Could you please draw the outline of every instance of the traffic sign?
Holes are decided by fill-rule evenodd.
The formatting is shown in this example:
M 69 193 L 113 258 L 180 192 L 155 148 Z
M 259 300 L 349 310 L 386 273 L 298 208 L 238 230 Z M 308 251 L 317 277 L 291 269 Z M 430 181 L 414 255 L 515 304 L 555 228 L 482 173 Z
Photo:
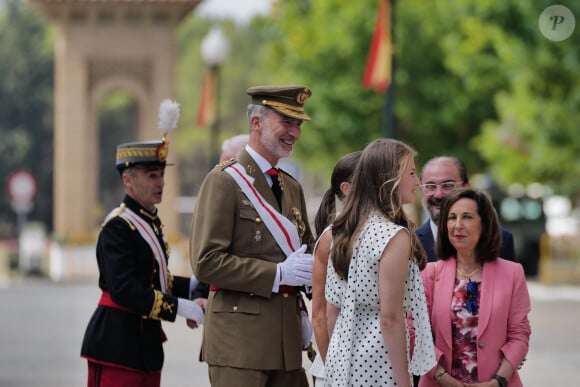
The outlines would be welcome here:
M 37 183 L 36 179 L 32 173 L 25 169 L 19 169 L 12 172 L 7 179 L 7 188 L 8 194 L 15 209 L 23 209 L 30 208 L 33 200 L 37 193 Z

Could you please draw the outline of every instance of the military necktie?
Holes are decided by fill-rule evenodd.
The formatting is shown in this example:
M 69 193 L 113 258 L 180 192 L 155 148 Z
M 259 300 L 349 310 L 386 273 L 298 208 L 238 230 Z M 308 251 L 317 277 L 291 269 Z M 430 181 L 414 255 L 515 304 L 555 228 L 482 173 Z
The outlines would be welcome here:
M 269 169 L 265 172 L 272 178 L 272 190 L 276 198 L 278 204 L 281 209 L 281 195 L 282 193 L 279 180 L 279 170 L 274 168 Z

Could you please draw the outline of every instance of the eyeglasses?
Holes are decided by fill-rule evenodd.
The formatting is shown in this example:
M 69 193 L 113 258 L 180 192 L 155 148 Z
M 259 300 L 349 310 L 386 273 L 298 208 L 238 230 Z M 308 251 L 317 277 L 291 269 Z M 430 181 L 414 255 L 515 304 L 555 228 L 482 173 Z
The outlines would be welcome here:
M 442 192 L 446 194 L 455 190 L 457 185 L 457 183 L 453 181 L 447 181 L 449 182 L 444 182 L 440 184 L 430 183 L 419 185 L 420 188 L 424 194 L 429 195 L 436 193 L 437 189 L 437 187 L 440 187 Z
M 478 290 L 478 284 L 469 280 L 466 286 L 466 294 L 465 292 L 466 300 L 466 309 L 473 315 L 477 314 L 479 307 L 477 302 Z

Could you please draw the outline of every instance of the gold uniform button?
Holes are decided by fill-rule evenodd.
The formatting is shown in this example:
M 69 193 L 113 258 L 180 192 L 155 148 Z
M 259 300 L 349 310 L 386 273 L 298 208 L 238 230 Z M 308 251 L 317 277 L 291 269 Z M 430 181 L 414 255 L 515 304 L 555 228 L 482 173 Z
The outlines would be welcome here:
M 484 348 L 484 344 L 483 343 L 479 343 L 479 348 L 482 349 Z
M 238 308 L 237 304 L 236 306 L 235 304 L 232 308 L 233 311 L 236 312 L 237 312 Z
M 287 293 L 283 293 L 283 297 L 286 298 L 290 297 L 289 296 L 289 294 Z
M 254 220 L 258 223 L 261 223 L 262 221 L 263 220 L 259 217 L 258 217 Z

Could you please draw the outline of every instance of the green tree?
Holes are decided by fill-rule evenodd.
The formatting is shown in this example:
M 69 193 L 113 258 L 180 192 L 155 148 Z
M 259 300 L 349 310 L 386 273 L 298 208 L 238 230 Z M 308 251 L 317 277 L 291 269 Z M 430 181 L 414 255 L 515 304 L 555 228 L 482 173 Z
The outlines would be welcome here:
M 454 40 L 460 39 L 458 26 L 472 27 L 474 23 L 495 18 L 506 9 L 496 9 L 501 2 L 486 2 L 487 6 L 479 6 L 473 1 L 458 2 L 409 0 L 396 2 L 392 9 L 392 19 L 395 44 L 395 69 L 392 86 L 394 91 L 395 137 L 412 144 L 420 153 L 420 162 L 436 154 L 447 153 L 459 156 L 472 166 L 481 161 L 476 153 L 465 145 L 478 132 L 482 119 L 494 116 L 492 97 L 494 89 L 505 81 L 501 74 L 489 76 L 487 80 L 477 80 L 469 68 L 461 72 L 454 71 L 448 57 Z M 284 75 L 285 79 L 302 78 L 311 85 L 314 91 L 312 102 L 314 133 L 309 133 L 307 144 L 300 143 L 300 149 L 305 156 L 320 160 L 336 159 L 341 153 L 362 147 L 372 139 L 384 135 L 385 97 L 361 86 L 361 80 L 374 27 L 377 8 L 377 1 L 349 2 L 334 0 L 322 0 L 314 2 L 280 1 L 278 12 L 272 22 L 278 26 L 278 38 L 271 48 L 272 67 L 285 69 L 290 75 Z M 489 68 L 491 64 L 481 63 L 481 72 Z M 467 46 L 473 50 L 472 46 L 479 42 L 468 42 Z M 327 153 L 327 158 L 321 157 L 321 153 Z
M 33 211 L 29 215 L 29 219 L 40 220 L 50 227 L 52 223 L 52 156 L 53 152 L 52 121 L 52 87 L 53 73 L 52 36 L 45 22 L 20 1 L 11 0 L 0 3 L 0 131 L 2 138 L 0 145 L 0 176 L 6 178 L 11 171 L 20 168 L 27 168 L 36 176 L 39 188 Z M 14 222 L 14 214 L 6 194 L 2 195 L 0 201 L 0 236 L 6 237 L 15 235 Z
M 577 197 L 580 190 L 580 182 L 577 177 L 580 173 L 580 139 L 577 134 L 580 120 L 580 86 L 576 80 L 580 78 L 580 32 L 577 28 L 571 37 L 559 43 L 545 38 L 536 27 L 524 22 L 537 16 L 542 7 L 534 7 L 525 2 L 520 2 L 516 13 L 526 16 L 519 19 L 518 32 L 527 29 L 525 39 L 511 31 L 489 30 L 490 44 L 504 65 L 501 69 L 510 83 L 494 95 L 493 101 L 497 116 L 484 121 L 481 133 L 471 141 L 473 145 L 490 163 L 490 169 L 499 182 L 505 185 L 515 181 L 524 184 L 540 182 L 553 188 L 556 192 Z M 570 2 L 568 6 L 575 15 L 580 15 L 580 2 Z M 477 56 L 481 57 L 482 53 L 478 51 Z M 544 1 L 538 4 L 546 5 Z
M 527 182 L 536 181 L 552 184 L 556 191 L 572 192 L 577 190 L 578 157 L 574 125 L 578 120 L 578 30 L 565 42 L 555 43 L 543 38 L 538 27 L 539 14 L 550 4 L 546 1 L 456 0 L 431 1 L 406 0 L 394 2 L 393 15 L 396 59 L 393 77 L 395 125 L 395 137 L 412 144 L 420 153 L 418 164 L 435 155 L 446 154 L 462 157 L 471 172 L 490 172 L 504 187 L 514 181 Z M 348 2 L 337 0 L 298 1 L 280 0 L 268 25 L 273 39 L 265 49 L 270 59 L 265 68 L 276 69 L 271 79 L 282 82 L 303 82 L 312 87 L 314 93 L 310 105 L 313 118 L 306 140 L 299 143 L 298 150 L 308 165 L 326 163 L 327 169 L 341 154 L 361 147 L 373 138 L 383 136 L 384 96 L 363 89 L 360 82 L 375 21 L 377 1 Z M 564 1 L 574 14 L 580 14 L 578 2 Z
M 313 89 L 313 96 L 308 102 L 308 110 L 313 118 L 312 122 L 305 125 L 304 138 L 297 144 L 297 154 L 311 169 L 329 169 L 342 154 L 361 148 L 373 139 L 383 135 L 382 120 L 384 113 L 384 97 L 371 90 L 362 89 L 361 84 L 369 44 L 375 22 L 376 1 L 350 2 L 336 0 L 302 1 L 283 0 L 278 2 L 273 17 L 266 21 L 264 26 L 270 33 L 271 38 L 264 48 L 264 69 L 270 69 L 270 82 L 306 84 Z
M 176 147 L 179 154 L 179 171 L 181 179 L 182 195 L 195 195 L 209 168 L 209 148 L 210 128 L 198 127 L 196 123 L 204 75 L 208 68 L 201 57 L 200 50 L 201 42 L 214 22 L 210 20 L 194 15 L 190 18 L 186 19 L 180 27 L 178 33 L 178 49 L 179 53 L 178 74 L 178 93 L 182 109 Z M 272 72 L 261 68 L 260 64 L 265 61 L 261 47 L 272 38 L 262 17 L 256 17 L 252 23 L 247 25 L 237 25 L 229 21 L 215 22 L 220 25 L 230 44 L 230 53 L 219 69 L 218 96 L 219 106 L 218 110 L 219 144 L 225 139 L 234 135 L 248 132 L 246 109 L 249 99 L 244 90 L 255 84 L 267 83 Z

